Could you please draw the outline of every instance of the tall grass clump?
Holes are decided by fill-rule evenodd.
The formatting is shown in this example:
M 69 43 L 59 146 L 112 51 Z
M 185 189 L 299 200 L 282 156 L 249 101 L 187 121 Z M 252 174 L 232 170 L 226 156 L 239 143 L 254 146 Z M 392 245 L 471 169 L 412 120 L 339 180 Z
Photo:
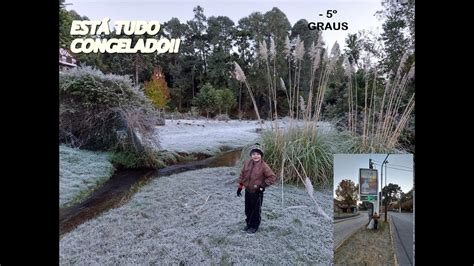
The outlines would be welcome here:
M 283 183 L 303 183 L 310 197 L 314 200 L 319 211 L 325 218 L 329 219 L 328 215 L 320 208 L 313 195 L 313 182 L 316 186 L 328 188 L 332 186 L 333 174 L 333 157 L 335 144 L 330 142 L 328 136 L 318 133 L 316 125 L 320 118 L 326 90 L 329 78 L 334 69 L 334 65 L 339 55 L 331 53 L 330 57 L 324 56 L 322 37 L 318 35 L 318 44 L 313 43 L 309 52 L 311 67 L 310 91 L 306 100 L 300 92 L 302 60 L 305 54 L 304 43 L 298 35 L 292 47 L 287 39 L 283 50 L 288 60 L 290 69 L 292 60 L 295 64 L 293 79 L 290 70 L 288 80 L 289 87 L 287 88 L 284 79 L 280 77 L 279 82 L 286 95 L 289 106 L 290 124 L 288 130 L 281 130 L 276 119 L 272 124 L 272 130 L 264 133 L 262 137 L 265 148 L 264 160 L 268 163 L 278 176 L 282 189 L 282 207 L 284 204 Z M 259 44 L 260 48 L 259 55 L 266 64 L 269 97 L 273 99 L 275 115 L 277 119 L 277 107 L 276 91 L 277 83 L 275 63 L 271 72 L 269 62 L 274 61 L 274 41 L 270 38 L 270 56 L 264 41 Z M 238 78 L 238 76 L 246 77 L 240 67 L 235 63 L 234 77 L 240 81 L 245 81 L 248 89 L 250 90 L 245 78 Z M 321 75 L 316 86 L 314 75 L 319 68 L 321 68 Z M 292 118 L 303 118 L 304 126 L 300 127 Z M 338 45 L 336 41 L 333 50 L 338 50 Z M 271 113 L 271 100 L 269 106 Z M 245 150 L 243 154 L 247 154 Z
M 357 84 L 353 67 L 347 63 L 345 65 L 345 72 L 348 79 L 348 123 L 347 127 L 351 134 L 360 141 L 360 152 L 383 152 L 396 150 L 401 148 L 399 144 L 400 137 L 407 126 L 415 107 L 415 92 L 408 95 L 407 88 L 414 77 L 415 67 L 415 63 L 406 66 L 407 59 L 409 55 L 407 51 L 401 59 L 399 65 L 396 75 L 389 74 L 385 80 L 382 92 L 377 89 L 377 68 L 371 70 L 365 69 L 364 103 L 360 111 L 357 105 L 357 86 L 355 89 L 353 84 Z M 372 82 L 368 82 L 371 75 L 373 75 Z M 361 115 L 362 121 L 356 121 Z M 403 71 L 407 66 L 409 71 Z
M 311 60 L 311 71 L 313 77 L 317 69 L 322 68 L 321 76 L 316 87 L 314 77 L 310 80 L 310 92 L 306 101 L 303 96 L 299 95 L 299 90 L 298 85 L 294 84 L 287 94 L 289 100 L 291 96 L 290 102 L 297 97 L 298 102 L 294 101 L 296 117 L 302 117 L 304 126 L 299 126 L 298 123 L 290 122 L 289 126 L 287 130 L 280 130 L 277 126 L 275 131 L 265 132 L 262 136 L 266 151 L 265 159 L 279 174 L 282 183 L 298 183 L 302 180 L 305 185 L 307 178 L 317 186 L 326 187 L 332 186 L 333 168 L 333 154 L 337 152 L 338 145 L 332 141 L 330 135 L 319 133 L 316 125 L 320 118 L 321 110 L 324 100 L 325 93 L 330 75 L 334 69 L 333 65 L 337 57 L 333 52 L 329 58 L 321 57 L 322 49 L 322 38 L 319 34 L 317 45 L 313 43 L 309 52 Z M 297 60 L 302 58 L 305 53 L 303 43 L 297 37 L 295 51 L 294 55 Z M 281 85 L 286 92 L 285 82 L 280 78 Z M 295 73 L 295 80 L 299 80 L 299 75 Z M 337 41 L 334 45 L 338 50 L 338 46 Z
M 305 173 L 305 176 L 310 178 L 311 182 L 317 186 L 322 187 L 328 187 L 332 186 L 333 174 L 333 154 L 338 152 L 338 150 L 343 150 L 335 142 L 333 136 L 325 134 L 318 134 L 317 130 L 313 127 L 297 128 L 289 128 L 288 131 L 268 131 L 262 134 L 262 139 L 265 149 L 264 159 L 275 172 L 282 178 L 284 183 L 299 183 L 298 173 L 301 174 Z
M 414 93 L 406 103 L 407 84 L 413 78 L 414 66 L 402 76 L 406 56 L 402 61 L 398 72 L 394 79 L 387 80 L 383 95 L 377 95 L 381 92 L 379 81 L 386 76 L 377 72 L 376 68 L 364 69 L 364 78 L 365 88 L 358 88 L 354 73 L 354 67 L 345 60 L 345 73 L 348 78 L 347 94 L 348 118 L 347 125 L 343 131 L 326 133 L 318 130 L 317 124 L 323 117 L 328 103 L 325 99 L 330 84 L 339 78 L 340 63 L 342 58 L 339 45 L 336 41 L 331 49 L 325 49 L 321 33 L 310 46 L 307 52 L 299 35 L 292 41 L 287 37 L 282 51 L 288 63 L 288 72 L 283 75 L 276 70 L 275 57 L 275 42 L 269 37 L 270 44 L 269 49 L 265 40 L 258 42 L 258 56 L 265 63 L 262 78 L 266 77 L 267 82 L 270 117 L 277 118 L 277 83 L 285 93 L 289 108 L 288 113 L 290 121 L 287 129 L 280 129 L 277 119 L 272 122 L 271 130 L 264 132 L 261 140 L 265 147 L 264 159 L 277 174 L 282 190 L 282 207 L 284 203 L 284 183 L 303 183 L 311 198 L 317 203 L 313 195 L 313 186 L 329 188 L 333 185 L 333 153 L 395 152 L 398 148 L 398 141 L 414 110 Z M 235 67 L 233 77 L 246 85 L 258 117 L 258 109 L 249 84 L 240 66 L 234 62 Z M 301 72 L 305 54 L 309 56 L 309 80 L 302 80 Z M 307 91 L 302 91 L 301 86 L 304 82 L 309 85 Z M 325 217 L 330 217 L 318 207 L 319 212 Z M 358 101 L 363 99 L 363 105 Z M 363 94 L 358 90 L 363 89 Z

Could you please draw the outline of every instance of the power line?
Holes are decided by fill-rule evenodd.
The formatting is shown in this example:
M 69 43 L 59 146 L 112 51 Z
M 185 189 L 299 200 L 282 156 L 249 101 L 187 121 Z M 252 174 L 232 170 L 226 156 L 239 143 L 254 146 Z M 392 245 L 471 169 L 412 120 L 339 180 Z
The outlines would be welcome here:
M 387 166 L 387 168 L 393 169 L 396 170 L 409 172 L 413 172 L 413 170 L 404 169 L 391 167 Z
M 402 169 L 407 170 L 413 170 L 413 168 L 407 167 L 400 167 L 396 165 L 391 165 L 392 168 Z
M 400 170 L 405 171 L 413 171 L 413 168 L 406 167 L 405 169 L 396 167 L 392 167 L 392 164 L 386 164 L 386 167 L 392 169 Z M 380 166 L 382 165 L 378 163 L 377 163 L 373 163 Z
M 405 168 L 409 169 L 413 169 L 412 168 L 408 166 L 400 165 L 389 163 L 389 165 L 397 167 Z
M 412 168 L 408 166 L 400 165 L 389 163 L 387 164 L 389 165 L 398 167 L 410 169 L 412 170 Z M 375 160 L 372 159 L 373 162 L 376 162 L 376 164 L 381 165 L 382 162 Z

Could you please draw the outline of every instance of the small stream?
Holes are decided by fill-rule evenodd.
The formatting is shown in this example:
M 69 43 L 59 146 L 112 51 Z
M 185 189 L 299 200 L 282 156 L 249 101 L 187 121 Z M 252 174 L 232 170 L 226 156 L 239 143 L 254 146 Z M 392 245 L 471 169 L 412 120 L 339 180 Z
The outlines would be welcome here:
M 201 160 L 175 164 L 158 170 L 144 168 L 132 169 L 118 169 L 109 180 L 105 182 L 103 186 L 96 190 L 86 199 L 77 205 L 60 209 L 60 216 L 59 220 L 60 226 L 60 236 L 72 230 L 77 226 L 109 209 L 117 207 L 127 201 L 134 192 L 130 189 L 139 182 L 144 182 L 155 177 L 166 176 L 183 172 L 205 168 L 214 167 L 234 166 L 240 158 L 242 149 L 236 149 L 230 151 L 224 152 L 216 156 Z

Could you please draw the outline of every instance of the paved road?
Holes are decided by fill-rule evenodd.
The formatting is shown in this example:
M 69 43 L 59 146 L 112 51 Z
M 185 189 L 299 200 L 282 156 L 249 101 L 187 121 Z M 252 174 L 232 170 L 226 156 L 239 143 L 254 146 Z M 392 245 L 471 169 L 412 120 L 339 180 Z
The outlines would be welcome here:
M 392 226 L 394 239 L 394 243 L 398 261 L 399 265 L 413 265 L 413 213 L 405 213 L 389 212 L 390 218 L 392 222 Z
M 341 242 L 358 229 L 363 225 L 367 225 L 368 221 L 368 216 L 367 212 L 360 212 L 360 215 L 355 218 L 349 218 L 342 221 L 341 222 L 337 221 L 334 225 L 334 247 L 337 247 Z

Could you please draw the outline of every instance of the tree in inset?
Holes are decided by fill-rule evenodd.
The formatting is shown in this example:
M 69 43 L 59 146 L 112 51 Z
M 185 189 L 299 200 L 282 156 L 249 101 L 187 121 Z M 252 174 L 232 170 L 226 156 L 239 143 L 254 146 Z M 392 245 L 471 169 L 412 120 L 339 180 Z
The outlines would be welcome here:
M 358 195 L 358 189 L 359 191 L 358 185 L 355 185 L 354 182 L 348 179 L 345 179 L 340 182 L 336 190 L 336 196 L 337 200 L 346 205 L 349 207 L 356 204 Z
M 396 200 L 401 192 L 401 189 L 399 185 L 397 184 L 395 184 L 389 183 L 387 186 L 383 187 L 382 192 L 384 197 L 382 203 L 384 204 L 385 208 L 385 214 L 384 221 L 387 221 L 387 210 L 389 203 Z

